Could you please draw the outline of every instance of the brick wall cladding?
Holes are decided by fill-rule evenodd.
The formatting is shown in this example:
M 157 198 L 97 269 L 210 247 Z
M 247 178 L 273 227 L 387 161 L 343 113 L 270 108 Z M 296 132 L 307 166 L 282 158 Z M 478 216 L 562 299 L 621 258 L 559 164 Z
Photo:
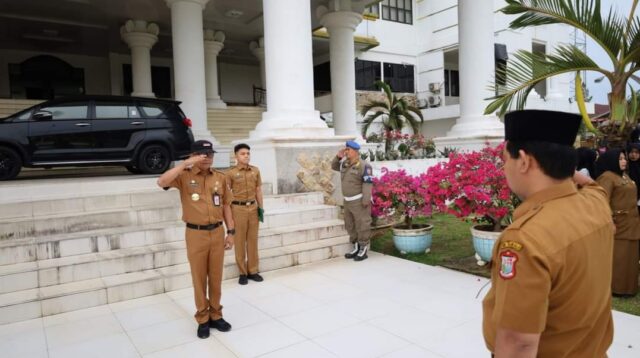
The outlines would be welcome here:
M 364 105 L 373 100 L 382 101 L 386 101 L 386 96 L 383 92 L 377 91 L 356 91 L 356 105 L 358 110 Z M 413 93 L 393 93 L 399 98 L 406 97 L 409 105 L 414 107 L 418 107 L 417 100 L 417 96 Z

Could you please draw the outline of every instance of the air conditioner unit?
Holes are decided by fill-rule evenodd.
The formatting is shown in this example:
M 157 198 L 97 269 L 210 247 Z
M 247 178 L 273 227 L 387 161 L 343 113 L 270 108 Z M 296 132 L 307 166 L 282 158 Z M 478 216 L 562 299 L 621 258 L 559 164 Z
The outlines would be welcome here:
M 428 98 L 428 102 L 430 107 L 438 107 L 441 103 L 441 98 L 438 96 L 429 96 Z
M 429 91 L 433 93 L 438 93 L 440 90 L 440 83 L 429 83 Z

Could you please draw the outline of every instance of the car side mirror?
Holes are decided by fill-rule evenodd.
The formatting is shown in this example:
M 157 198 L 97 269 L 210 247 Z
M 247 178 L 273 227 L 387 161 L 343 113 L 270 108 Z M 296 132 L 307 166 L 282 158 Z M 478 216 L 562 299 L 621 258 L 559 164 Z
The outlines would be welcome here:
M 33 119 L 36 120 L 41 121 L 52 120 L 52 113 L 49 111 L 43 110 L 39 110 L 41 111 L 37 111 L 33 116 Z

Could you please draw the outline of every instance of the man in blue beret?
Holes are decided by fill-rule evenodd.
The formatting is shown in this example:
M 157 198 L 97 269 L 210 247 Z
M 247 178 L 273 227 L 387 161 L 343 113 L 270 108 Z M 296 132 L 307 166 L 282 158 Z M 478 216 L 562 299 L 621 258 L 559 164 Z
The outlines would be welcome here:
M 350 241 L 353 245 L 353 249 L 345 255 L 345 258 L 360 261 L 367 259 L 371 230 L 371 214 L 372 168 L 370 164 L 360 158 L 359 152 L 360 146 L 356 141 L 347 141 L 346 146 L 339 151 L 332 162 L 332 169 L 341 173 L 341 181 L 342 193 L 344 200 L 344 214 L 345 226 L 350 237 Z

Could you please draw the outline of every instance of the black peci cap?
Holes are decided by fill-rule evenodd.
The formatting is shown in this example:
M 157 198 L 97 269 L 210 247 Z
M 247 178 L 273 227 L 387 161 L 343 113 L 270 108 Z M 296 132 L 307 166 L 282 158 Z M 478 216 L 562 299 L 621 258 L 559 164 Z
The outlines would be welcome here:
M 211 142 L 204 140 L 198 140 L 193 143 L 191 147 L 191 151 L 192 153 L 205 154 L 216 153 Z
M 505 116 L 505 140 L 517 142 L 532 141 L 553 143 L 562 145 L 573 146 L 581 121 L 581 116 L 577 114 L 564 112 L 541 110 L 521 110 L 507 113 Z

